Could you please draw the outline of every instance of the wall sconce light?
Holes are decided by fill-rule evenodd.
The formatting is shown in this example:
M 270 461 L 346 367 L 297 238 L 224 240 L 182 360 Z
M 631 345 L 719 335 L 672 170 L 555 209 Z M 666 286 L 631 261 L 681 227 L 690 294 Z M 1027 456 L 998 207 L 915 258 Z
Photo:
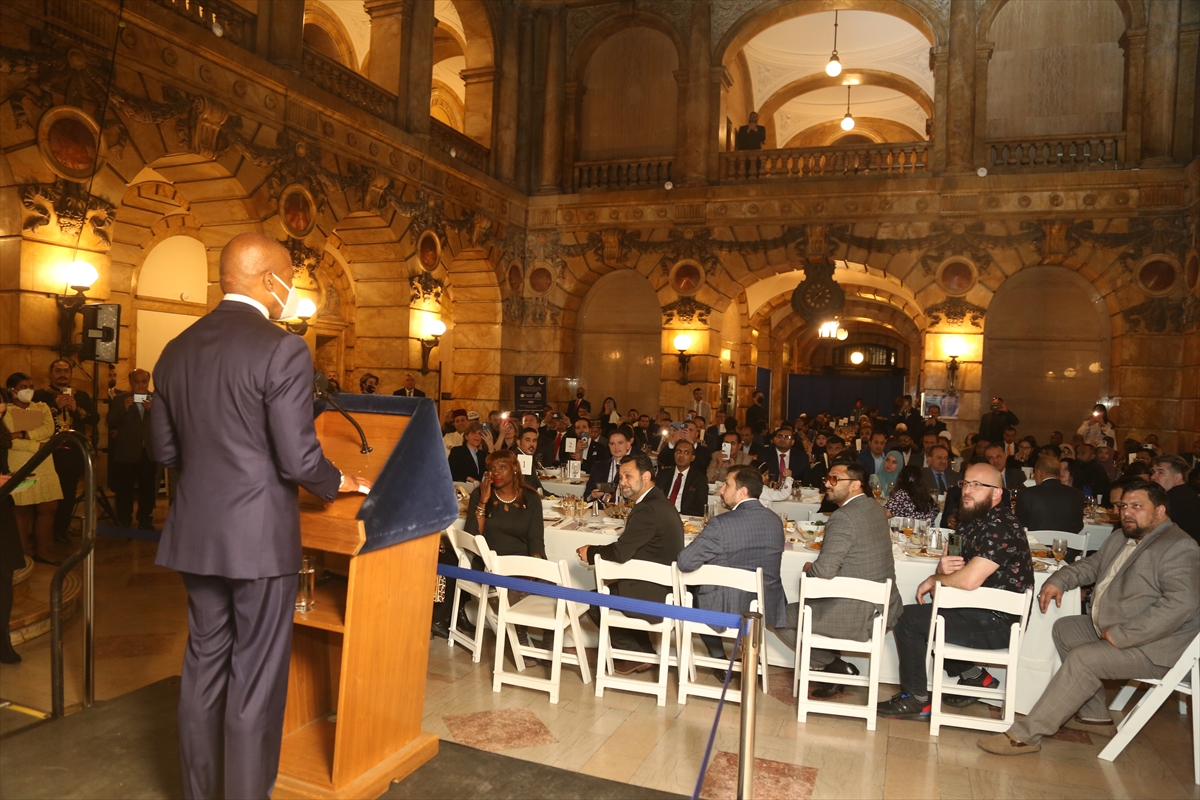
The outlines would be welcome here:
M 308 320 L 315 315 L 317 309 L 314 301 L 308 298 L 301 298 L 298 303 L 297 313 L 295 318 L 296 322 L 289 320 L 284 320 L 284 326 L 288 332 L 296 335 L 303 336 L 307 333 L 308 327 Z
M 840 323 L 836 319 L 821 323 L 818 329 L 818 339 L 836 339 L 840 341 L 845 341 L 848 337 L 848 331 L 840 326 Z
M 440 338 L 446 332 L 447 327 L 443 321 L 437 318 L 431 318 L 425 326 L 425 335 L 420 341 L 422 352 L 422 365 L 420 370 L 422 375 L 426 375 L 430 373 L 429 361 L 432 350 L 440 344 Z
M 73 342 L 75 322 L 75 316 L 80 312 L 87 301 L 85 294 L 98 279 L 98 273 L 92 265 L 84 261 L 77 260 L 68 265 L 65 271 L 66 285 L 68 290 L 74 290 L 76 294 L 72 295 L 66 291 L 55 298 L 59 312 L 60 335 L 59 352 L 61 356 L 67 356 L 79 350 L 81 345 Z
M 957 395 L 956 380 L 960 365 L 956 359 L 963 354 L 965 350 L 963 342 L 956 337 L 952 337 L 945 340 L 944 349 L 950 360 L 947 366 L 948 387 L 947 393 L 952 396 Z
M 679 351 L 678 358 L 681 370 L 681 376 L 678 382 L 681 386 L 689 384 L 688 372 L 691 356 L 686 352 L 693 342 L 687 334 L 679 334 L 674 338 L 673 345 Z

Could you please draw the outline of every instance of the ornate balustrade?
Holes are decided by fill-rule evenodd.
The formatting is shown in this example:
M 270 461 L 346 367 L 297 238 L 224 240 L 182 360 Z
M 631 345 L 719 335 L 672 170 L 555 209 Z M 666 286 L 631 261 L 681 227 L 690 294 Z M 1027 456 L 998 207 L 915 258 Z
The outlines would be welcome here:
M 439 149 L 462 162 L 482 171 L 487 172 L 489 168 L 490 150 L 464 134 L 436 119 L 431 118 L 431 142 Z
M 302 75 L 321 88 L 374 115 L 387 120 L 394 119 L 396 97 L 353 70 L 317 52 L 311 48 L 305 46 L 302 59 Z
M 988 141 L 988 160 L 986 165 L 989 170 L 1014 171 L 1054 171 L 1086 169 L 1120 169 L 1125 147 L 1125 133 L 1113 134 L 1099 134 L 1058 137 L 997 139 Z
M 770 181 L 814 177 L 830 177 L 928 174 L 930 169 L 929 160 L 932 144 L 928 142 L 898 143 L 729 152 L 720 154 L 722 183 Z
M 572 189 L 577 192 L 634 188 L 646 189 L 651 188 L 662 188 L 668 181 L 672 181 L 673 157 L 656 157 L 650 158 L 582 162 L 575 162 Z
M 255 49 L 257 16 L 229 0 L 153 0 L 159 5 L 172 11 L 217 36 L 252 51 Z

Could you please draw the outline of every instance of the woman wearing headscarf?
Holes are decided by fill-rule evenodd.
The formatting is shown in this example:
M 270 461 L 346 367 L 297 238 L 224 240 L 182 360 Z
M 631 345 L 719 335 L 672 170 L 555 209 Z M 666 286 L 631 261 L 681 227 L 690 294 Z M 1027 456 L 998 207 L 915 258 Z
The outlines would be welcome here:
M 881 472 L 877 474 L 880 486 L 881 496 L 888 497 L 905 463 L 904 454 L 897 450 L 889 450 L 885 456 Z

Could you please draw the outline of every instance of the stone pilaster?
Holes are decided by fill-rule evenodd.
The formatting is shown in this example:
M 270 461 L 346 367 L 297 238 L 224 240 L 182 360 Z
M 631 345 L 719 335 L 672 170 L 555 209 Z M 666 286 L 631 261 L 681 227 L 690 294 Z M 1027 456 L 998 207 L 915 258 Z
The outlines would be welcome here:
M 460 73 L 465 83 L 465 110 L 464 133 L 469 137 L 485 147 L 491 148 L 492 144 L 491 110 L 493 106 L 494 91 L 497 72 L 493 66 L 464 70 Z
M 1196 123 L 1196 96 L 1197 66 L 1200 59 L 1200 23 L 1192 22 L 1181 25 L 1179 36 L 1179 65 L 1175 107 L 1175 127 L 1173 141 L 1173 156 L 1176 163 L 1188 163 L 1199 150 L 1195 149 L 1194 142 L 1197 130 Z
M 972 172 L 975 168 L 974 162 L 976 127 L 975 122 L 976 99 L 975 95 L 976 39 L 976 9 L 974 0 L 951 0 L 948 63 L 948 75 L 946 161 L 946 171 L 950 173 Z
M 496 177 L 510 184 L 514 182 L 516 171 L 517 145 L 517 123 L 519 92 L 521 17 L 514 6 L 506 10 L 503 31 L 503 38 L 500 56 L 499 91 L 493 143 L 493 161 Z
M 563 185 L 563 148 L 565 93 L 564 81 L 566 65 L 565 40 L 565 8 L 559 7 L 550 11 L 550 26 L 547 50 L 547 61 L 544 84 L 546 88 L 543 122 L 540 182 L 539 194 L 556 194 Z
M 396 43 L 403 43 L 411 26 L 411 0 L 366 0 L 365 9 L 371 19 L 371 41 L 368 78 L 381 87 L 398 96 L 395 123 L 403 128 L 406 110 L 407 88 L 403 79 L 405 59 L 407 47 Z
M 1179 58 L 1180 0 L 1158 0 L 1150 4 L 1148 24 L 1146 35 L 1144 97 L 1141 152 L 1143 166 L 1165 166 L 1173 164 L 1173 147 L 1174 121 Z
M 688 49 L 688 89 L 686 96 L 685 128 L 688 132 L 685 149 L 677 153 L 676 164 L 682 163 L 683 168 L 675 172 L 687 185 L 701 185 L 708 182 L 709 160 L 709 151 L 712 147 L 715 130 L 710 109 L 712 98 L 709 89 L 711 61 L 711 3 L 707 0 L 694 0 L 690 5 L 691 15 L 691 25 Z
M 976 49 L 975 80 L 975 124 L 974 147 L 974 164 L 986 166 L 988 162 L 987 127 L 988 67 L 994 48 L 994 44 L 986 41 L 978 41 Z
M 948 50 L 944 47 L 930 49 L 930 63 L 934 76 L 934 84 L 935 88 L 934 101 L 933 131 L 932 138 L 933 142 L 932 168 L 935 174 L 940 174 L 946 170 L 947 159 L 948 113 L 949 94 L 948 83 Z
M 428 136 L 430 128 L 430 107 L 432 84 L 433 30 L 435 22 L 433 12 L 434 4 L 430 2 L 415 2 L 412 7 L 412 20 L 408 37 L 408 53 L 405 61 L 407 84 L 405 101 L 406 113 L 406 128 L 412 133 L 419 136 Z
M 268 58 L 271 62 L 284 69 L 296 73 L 300 73 L 303 50 L 303 20 L 304 4 L 285 0 L 268 0 L 264 5 L 268 12 L 267 17 L 269 21 L 268 46 Z
M 1125 152 L 1122 156 L 1122 161 L 1128 165 L 1140 161 L 1142 150 L 1143 114 L 1144 97 L 1142 92 L 1145 72 L 1145 47 L 1146 33 L 1145 29 L 1126 31 L 1118 42 L 1125 52 L 1123 105 L 1124 127 L 1126 133 Z

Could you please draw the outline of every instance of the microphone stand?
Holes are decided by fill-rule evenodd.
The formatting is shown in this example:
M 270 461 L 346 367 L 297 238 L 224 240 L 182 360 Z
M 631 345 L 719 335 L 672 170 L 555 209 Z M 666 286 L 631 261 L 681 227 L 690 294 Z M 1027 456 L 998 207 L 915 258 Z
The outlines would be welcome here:
M 341 408 L 334 398 L 334 393 L 323 373 L 317 370 L 314 377 L 314 393 L 317 398 L 326 402 L 348 420 L 359 434 L 361 442 L 361 454 L 367 455 L 374 449 L 368 445 L 365 433 L 357 421 Z

